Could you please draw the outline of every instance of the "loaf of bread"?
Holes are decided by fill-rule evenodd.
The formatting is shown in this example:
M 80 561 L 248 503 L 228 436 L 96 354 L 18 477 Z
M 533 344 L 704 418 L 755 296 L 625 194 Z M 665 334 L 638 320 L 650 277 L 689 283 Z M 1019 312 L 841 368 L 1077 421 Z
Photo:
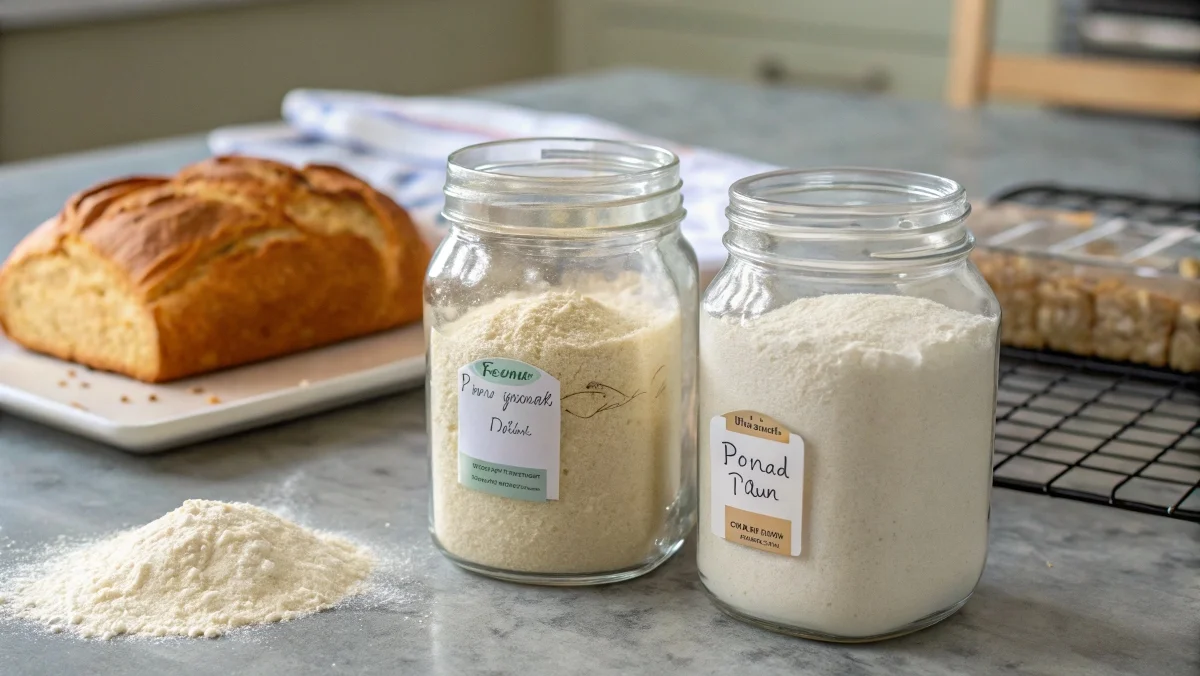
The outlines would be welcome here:
M 36 351 L 150 382 L 161 382 L 286 354 L 394 327 L 421 318 L 422 284 L 430 254 L 404 210 L 358 178 L 330 166 L 309 166 L 301 170 L 267 160 L 221 156 L 186 167 L 174 177 L 134 177 L 102 184 L 72 197 L 61 212 L 35 230 L 13 252 L 0 272 L 0 326 L 12 341 Z

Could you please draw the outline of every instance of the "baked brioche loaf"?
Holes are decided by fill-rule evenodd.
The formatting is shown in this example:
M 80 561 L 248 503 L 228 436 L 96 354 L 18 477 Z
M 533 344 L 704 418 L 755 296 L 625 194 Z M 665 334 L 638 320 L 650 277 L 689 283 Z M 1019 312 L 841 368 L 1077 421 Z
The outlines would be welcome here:
M 357 178 L 333 167 L 311 166 L 299 170 L 268 160 L 220 156 L 187 167 L 174 177 L 134 177 L 103 184 L 71 197 L 61 213 L 40 226 L 15 249 L 0 272 L 0 326 L 12 340 L 32 350 L 150 382 L 160 382 L 286 354 L 401 325 L 421 318 L 423 278 L 430 254 L 404 210 Z

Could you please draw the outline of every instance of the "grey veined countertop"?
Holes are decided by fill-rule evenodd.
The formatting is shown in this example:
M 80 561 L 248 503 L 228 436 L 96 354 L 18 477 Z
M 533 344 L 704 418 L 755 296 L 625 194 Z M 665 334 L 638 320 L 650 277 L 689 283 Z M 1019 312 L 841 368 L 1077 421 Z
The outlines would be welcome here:
M 379 591 L 347 607 L 297 621 L 208 640 L 87 642 L 15 624 L 0 624 L 0 674 L 110 674 L 505 673 L 985 674 L 1194 675 L 1200 672 L 1200 525 L 1000 489 L 993 493 L 991 548 L 986 571 L 974 598 L 959 614 L 932 629 L 885 643 L 852 647 L 821 644 L 767 633 L 726 618 L 714 609 L 698 587 L 691 545 L 655 573 L 629 583 L 590 589 L 545 589 L 494 582 L 460 571 L 433 551 L 426 530 L 427 480 L 423 396 L 414 392 L 154 457 L 132 456 L 6 415 L 0 415 L 0 563 L 53 542 L 58 536 L 85 537 L 153 520 L 192 496 L 281 506 L 307 525 L 344 532 L 378 548 L 387 560 Z M 958 177 L 978 196 L 1018 182 L 1043 180 L 1188 198 L 1200 197 L 1200 134 L 1194 129 L 1000 108 L 977 114 L 952 113 L 930 104 L 758 88 L 640 71 L 620 71 L 484 90 L 480 96 L 534 107 L 591 113 L 650 133 L 787 165 L 868 164 L 922 170 Z M 6 253 L 28 229 L 55 211 L 69 192 L 120 173 L 173 170 L 206 154 L 201 139 L 192 137 L 0 168 L 0 254 Z

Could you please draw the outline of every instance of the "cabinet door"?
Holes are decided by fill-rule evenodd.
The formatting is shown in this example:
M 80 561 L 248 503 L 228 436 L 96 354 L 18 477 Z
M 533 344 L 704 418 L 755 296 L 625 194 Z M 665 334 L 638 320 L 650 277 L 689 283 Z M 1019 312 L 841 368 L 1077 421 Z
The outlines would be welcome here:
M 687 33 L 653 29 L 616 26 L 608 29 L 601 39 L 606 66 L 645 66 L 789 86 L 830 89 L 860 93 L 882 93 L 914 98 L 935 98 L 940 96 L 944 78 L 945 58 L 938 55 L 897 52 L 871 47 L 830 45 L 810 42 Z

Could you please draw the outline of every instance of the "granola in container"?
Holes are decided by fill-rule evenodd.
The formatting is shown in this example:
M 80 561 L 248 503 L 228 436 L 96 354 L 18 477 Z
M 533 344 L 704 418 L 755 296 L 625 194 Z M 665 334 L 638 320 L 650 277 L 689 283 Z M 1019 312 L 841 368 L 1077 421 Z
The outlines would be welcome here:
M 1188 372 L 1200 371 L 1200 232 L 1191 226 L 1140 222 L 1123 218 L 1107 218 L 1090 213 L 1040 209 L 1003 203 L 978 209 L 969 223 L 979 243 L 972 257 L 999 299 L 1003 309 L 1001 342 L 1014 347 L 1053 351 Z

